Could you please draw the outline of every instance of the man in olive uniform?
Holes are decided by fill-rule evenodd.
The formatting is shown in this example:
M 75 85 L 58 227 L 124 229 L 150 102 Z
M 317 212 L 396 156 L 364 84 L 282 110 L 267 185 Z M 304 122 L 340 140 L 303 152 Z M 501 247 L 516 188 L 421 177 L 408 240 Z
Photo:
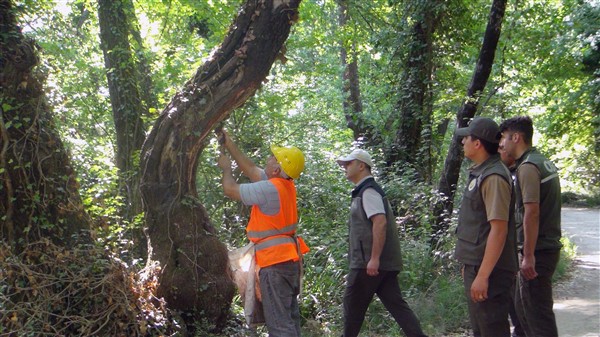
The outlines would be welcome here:
M 521 324 L 518 318 L 514 304 L 514 296 L 515 292 L 514 289 L 511 292 L 513 296 L 513 300 L 510 306 L 510 319 L 512 324 L 514 328 L 512 332 L 512 337 L 526 337 L 525 333 Z M 516 165 L 516 161 L 514 157 L 507 153 L 501 141 L 498 151 L 502 161 L 508 168 L 511 173 L 511 176 L 513 180 L 513 189 L 514 191 L 515 177 Z M 520 228 L 518 227 L 522 224 L 516 223 L 516 219 L 515 217 L 515 228 Z
M 463 278 L 472 328 L 475 337 L 510 337 L 510 325 L 508 320 L 512 286 L 518 267 L 515 242 L 516 238 L 513 213 L 512 182 L 510 172 L 502 162 L 498 153 L 499 131 L 498 125 L 491 118 L 475 117 L 467 127 L 458 129 L 456 135 L 462 137 L 465 157 L 474 162 L 474 166 L 470 168 L 469 176 L 459 211 L 455 256 L 463 265 Z
M 551 280 L 560 256 L 561 242 L 561 214 L 560 183 L 556 166 L 532 146 L 533 127 L 531 118 L 522 116 L 506 119 L 500 126 L 502 136 L 501 143 L 504 150 L 509 155 L 516 158 L 516 210 L 517 224 L 522 224 L 517 229 L 517 238 L 520 255 L 520 269 L 515 296 L 515 307 L 520 320 L 528 337 L 557 337 L 558 333 L 553 309 L 552 286 Z

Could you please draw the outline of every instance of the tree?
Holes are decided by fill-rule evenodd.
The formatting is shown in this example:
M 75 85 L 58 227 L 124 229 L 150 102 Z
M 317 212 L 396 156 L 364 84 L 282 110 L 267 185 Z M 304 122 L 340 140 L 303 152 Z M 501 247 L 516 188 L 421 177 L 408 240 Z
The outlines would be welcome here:
M 475 116 L 481 95 L 485 87 L 492 70 L 496 49 L 500 36 L 503 18 L 506 6 L 506 0 L 494 0 L 491 7 L 488 23 L 475 69 L 472 79 L 467 91 L 467 96 L 463 104 L 457 114 L 456 123 L 456 128 L 466 127 L 469 120 Z M 460 142 L 458 137 L 453 136 L 445 162 L 444 168 L 438 186 L 438 190 L 442 197 L 442 201 L 437 204 L 434 210 L 434 215 L 438 218 L 434 230 L 439 233 L 446 230 L 448 225 L 447 220 L 447 215 L 452 213 L 453 207 L 453 202 L 459 175 L 461 163 L 464 156 Z
M 147 108 L 143 103 L 141 92 L 146 90 L 141 90 L 138 79 L 139 74 L 136 70 L 136 66 L 129 41 L 130 24 L 125 10 L 133 11 L 133 6 L 127 7 L 127 1 L 98 0 L 98 11 L 101 46 L 103 51 L 116 135 L 116 162 L 120 177 L 120 191 L 125 197 L 125 204 L 122 210 L 123 219 L 130 222 L 142 211 L 141 198 L 139 190 L 139 155 L 145 136 L 145 128 L 141 116 L 148 113 Z M 133 235 L 136 247 L 140 256 L 146 257 L 146 242 L 143 234 L 139 228 Z
M 356 51 L 356 43 L 353 41 L 343 41 L 340 50 L 340 56 L 343 69 L 343 93 L 344 97 L 343 104 L 344 115 L 346 116 L 347 126 L 353 131 L 354 139 L 358 140 L 365 137 L 365 141 L 373 141 L 371 133 L 365 122 L 363 115 L 363 109 L 360 91 L 360 82 L 358 68 L 358 61 Z M 340 28 L 343 30 L 347 27 L 349 17 L 347 0 L 338 0 L 339 14 L 338 20 Z
M 394 125 L 395 134 L 390 151 L 386 159 L 389 166 L 395 163 L 402 165 L 409 164 L 420 172 L 422 178 L 427 178 L 430 174 L 427 169 L 430 165 L 424 165 L 431 154 L 427 152 L 423 153 L 419 151 L 426 141 L 422 139 L 422 132 L 424 128 L 431 128 L 432 100 L 431 88 L 434 66 L 433 42 L 435 32 L 441 16 L 443 6 L 443 2 L 435 0 L 410 3 L 405 15 L 411 15 L 410 35 L 408 43 L 408 53 L 406 57 L 400 82 L 399 95 L 392 118 L 388 121 L 388 125 Z M 409 7 L 414 7 L 413 11 Z
M 44 74 L 32 70 L 39 62 L 36 43 L 23 35 L 16 23 L 15 10 L 10 0 L 1 0 L 0 5 L 0 108 L 2 115 L 0 121 L 0 173 L 1 177 L 0 194 L 0 217 L 1 238 L 11 246 L 15 251 L 19 251 L 29 243 L 45 238 L 64 246 L 71 246 L 78 238 L 87 241 L 87 236 L 79 236 L 81 230 L 90 230 L 90 219 L 84 210 L 78 191 L 78 184 L 67 152 L 55 130 L 51 108 L 47 103 L 43 88 Z
M 220 241 L 204 207 L 198 200 L 198 193 L 196 189 L 196 176 L 198 157 L 205 147 L 211 130 L 256 92 L 267 75 L 274 61 L 279 57 L 290 30 L 291 24 L 296 21 L 299 1 L 248 1 L 244 4 L 224 41 L 215 53 L 213 58 L 204 64 L 176 95 L 162 112 L 142 148 L 141 164 L 142 170 L 141 190 L 144 203 L 145 221 L 149 243 L 148 269 L 158 264 L 161 269 L 159 280 L 158 295 L 165 298 L 169 307 L 183 311 L 190 324 L 195 319 L 205 318 L 219 327 L 224 323 L 235 288 L 228 273 L 227 249 Z

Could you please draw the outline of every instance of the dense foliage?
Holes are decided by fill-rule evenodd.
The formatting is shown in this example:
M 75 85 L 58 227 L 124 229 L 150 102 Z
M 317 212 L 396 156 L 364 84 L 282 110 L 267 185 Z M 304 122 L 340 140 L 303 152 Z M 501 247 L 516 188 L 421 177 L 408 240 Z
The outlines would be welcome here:
M 376 160 L 376 173 L 396 206 L 406 267 L 401 276 L 401 287 L 431 336 L 458 329 L 467 322 L 458 273 L 451 256 L 453 227 L 431 248 L 431 207 L 438 199 L 434 188 L 453 129 L 452 121 L 464 98 L 484 31 L 491 1 L 446 1 L 439 4 L 440 21 L 433 38 L 433 74 L 429 81 L 431 118 L 421 135 L 428 147 L 419 153 L 419 162 L 429 166 L 430 176 L 423 178 L 403 162 L 388 166 L 385 153 L 395 134 L 396 104 L 406 92 L 401 77 L 410 46 L 410 28 L 424 0 L 347 1 L 350 21 L 341 29 L 338 25 L 338 6 L 335 0 L 303 0 L 300 10 L 300 21 L 294 25 L 286 47 L 285 62 L 276 63 L 260 91 L 226 121 L 225 127 L 243 150 L 262 165 L 271 144 L 299 146 L 306 154 L 307 166 L 298 183 L 300 233 L 311 248 L 305 262 L 304 290 L 301 297 L 301 310 L 307 335 L 334 335 L 340 330 L 341 303 L 346 267 L 346 237 L 350 187 L 334 159 L 356 145 L 343 113 L 342 70 L 339 47 L 355 45 L 363 105 L 363 117 L 381 142 L 369 149 Z M 565 190 L 592 198 L 600 195 L 600 36 L 600 6 L 596 0 L 526 0 L 509 4 L 494 69 L 477 113 L 499 119 L 525 113 L 535 118 L 536 144 L 551 156 L 560 169 Z M 26 1 L 18 1 L 23 29 L 43 48 L 41 69 L 47 76 L 47 94 L 60 132 L 74 160 L 86 209 L 93 219 L 98 244 L 122 260 L 124 266 L 96 266 L 90 260 L 89 268 L 125 268 L 134 273 L 144 264 L 132 249 L 131 231 L 141 223 L 120 217 L 125 204 L 117 186 L 115 159 L 115 134 L 100 43 L 95 1 L 87 0 L 61 1 Z M 169 100 L 220 43 L 241 1 L 135 0 L 134 5 L 145 48 L 138 50 L 150 63 L 157 103 L 144 118 L 149 126 Z M 245 243 L 244 227 L 250 210 L 223 197 L 216 163 L 217 145 L 213 139 L 200 158 L 197 181 L 200 202 L 206 207 L 222 241 L 232 249 Z M 401 335 L 379 303 L 371 308 L 364 328 L 374 334 Z M 122 320 L 141 316 L 122 308 Z M 55 265 L 46 267 L 68 273 L 70 266 Z M 156 330 L 156 334 L 172 331 L 169 325 Z M 239 307 L 234 307 L 233 315 L 239 319 Z M 140 301 L 126 296 L 124 301 Z M 119 282 L 133 284 L 133 279 Z

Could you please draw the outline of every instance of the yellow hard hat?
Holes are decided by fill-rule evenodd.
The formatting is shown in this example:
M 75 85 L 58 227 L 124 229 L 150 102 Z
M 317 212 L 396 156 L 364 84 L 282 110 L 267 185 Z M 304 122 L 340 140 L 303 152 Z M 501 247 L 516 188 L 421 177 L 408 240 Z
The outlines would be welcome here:
M 298 179 L 305 166 L 305 159 L 303 153 L 296 147 L 278 147 L 272 145 L 271 150 L 278 162 L 281 166 L 283 170 L 287 175 L 293 179 Z

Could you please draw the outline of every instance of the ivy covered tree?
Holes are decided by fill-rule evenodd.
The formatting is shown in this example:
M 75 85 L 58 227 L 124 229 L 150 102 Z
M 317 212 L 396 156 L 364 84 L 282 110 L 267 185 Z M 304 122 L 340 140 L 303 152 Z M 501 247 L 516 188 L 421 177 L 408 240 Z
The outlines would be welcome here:
M 2 238 L 15 252 L 19 252 L 30 243 L 46 238 L 60 245 L 70 247 L 79 239 L 89 241 L 90 220 L 83 207 L 74 170 L 68 153 L 55 129 L 51 107 L 47 103 L 44 88 L 45 74 L 38 72 L 35 67 L 39 64 L 38 47 L 34 40 L 24 36 L 16 21 L 16 10 L 10 0 L 1 0 L 0 5 L 0 105 L 1 112 L 0 127 L 0 175 L 2 184 L 0 186 L 0 225 Z
M 3 284 L 29 283 L 26 268 L 45 268 L 48 275 L 80 271 L 78 280 L 59 291 L 88 304 L 75 310 L 70 299 L 56 305 L 41 295 L 55 295 L 36 278 L 37 288 L 0 287 L 0 323 L 0 333 L 33 327 L 41 331 L 51 326 L 55 335 L 99 330 L 111 335 L 167 335 L 175 332 L 166 322 L 173 318 L 190 330 L 236 324 L 240 313 L 226 265 L 226 251 L 246 242 L 244 228 L 250 212 L 243 204 L 223 199 L 215 157 L 218 147 L 211 131 L 222 122 L 243 150 L 256 160 L 268 154 L 270 144 L 299 146 L 306 155 L 306 171 L 297 182 L 300 230 L 313 251 L 306 255 L 304 289 L 300 302 L 306 335 L 336 334 L 340 327 L 346 247 L 345 240 L 350 186 L 334 159 L 354 146 L 368 147 L 376 162 L 375 171 L 395 206 L 407 262 L 401 281 L 430 335 L 442 335 L 461 326 L 465 317 L 459 274 L 451 256 L 454 194 L 463 181 L 465 167 L 460 144 L 453 137 L 454 129 L 480 113 L 498 120 L 518 114 L 533 115 L 537 142 L 561 170 L 565 190 L 594 195 L 598 190 L 597 30 L 597 5 L 584 0 L 525 0 L 507 3 L 496 51 L 481 58 L 492 1 L 352 0 L 154 1 L 7 1 L 21 28 L 1 37 L 2 120 L 0 158 L 0 217 L 1 221 L 0 274 L 9 278 Z M 132 211 L 121 180 L 124 165 L 140 173 L 140 193 L 144 195 L 144 218 L 134 223 L 146 226 L 151 251 L 141 274 L 143 255 L 132 250 L 134 228 L 123 211 Z M 401 336 L 374 307 L 368 333 Z M 121 312 L 110 316 L 104 331 L 93 325 L 92 313 Z M 54 307 L 63 319 L 57 322 L 35 312 L 32 308 Z M 21 65 L 29 49 L 37 51 L 37 66 Z M 95 240 L 79 245 L 72 236 L 82 230 Z M 139 142 L 140 118 L 148 135 L 143 148 Z M 8 254 L 9 241 L 29 249 Z M 26 307 L 6 300 L 12 297 L 28 301 Z M 53 237 L 58 246 L 52 249 L 44 238 Z M 125 114 L 127 100 L 137 116 Z M 437 204 L 439 190 L 448 204 Z M 119 287 L 105 287 L 104 276 Z M 85 284 L 104 291 L 94 295 Z M 292 22 L 295 33 L 284 39 Z M 431 235 L 435 233 L 438 245 L 432 246 Z M 1 20 L 3 30 L 12 19 Z M 66 328 L 63 322 L 79 322 Z
M 119 170 L 119 191 L 124 197 L 124 203 L 121 212 L 124 221 L 130 223 L 142 212 L 141 196 L 139 186 L 139 153 L 145 138 L 145 127 L 141 116 L 148 115 L 147 105 L 145 105 L 141 95 L 144 90 L 141 84 L 140 73 L 137 69 L 130 42 L 130 33 L 134 14 L 132 4 L 127 1 L 112 1 L 98 0 L 98 10 L 101 45 L 103 52 L 116 136 L 116 165 Z M 146 241 L 142 231 L 141 226 L 137 226 L 133 232 L 135 250 L 142 259 L 146 257 Z M 150 73 L 146 73 L 144 78 L 148 81 Z M 151 87 L 151 82 L 146 84 Z

